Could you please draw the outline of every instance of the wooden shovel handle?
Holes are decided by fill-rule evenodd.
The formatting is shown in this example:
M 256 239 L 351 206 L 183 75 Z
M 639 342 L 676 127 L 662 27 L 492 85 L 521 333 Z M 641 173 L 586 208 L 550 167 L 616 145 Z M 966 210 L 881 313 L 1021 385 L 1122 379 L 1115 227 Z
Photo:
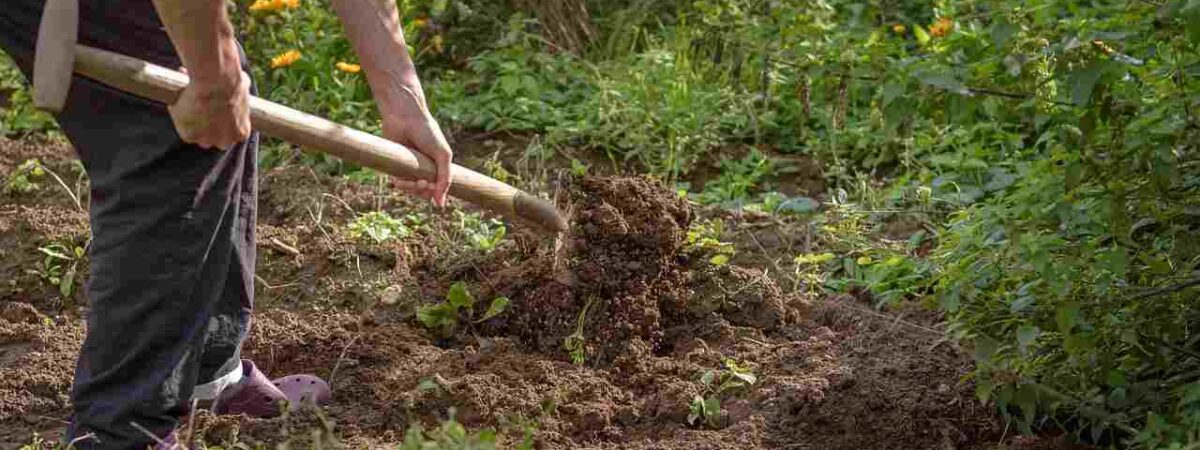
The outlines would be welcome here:
M 435 163 L 425 155 L 378 136 L 351 128 L 256 97 L 251 97 L 249 104 L 253 127 L 263 133 L 304 147 L 314 149 L 404 179 L 432 179 L 436 171 Z M 81 45 L 76 45 L 75 72 L 126 92 L 166 104 L 173 104 L 189 81 L 187 75 L 131 57 Z M 565 232 L 569 224 L 550 202 L 530 195 L 490 177 L 457 165 L 452 165 L 450 195 L 510 218 L 525 221 L 551 233 Z

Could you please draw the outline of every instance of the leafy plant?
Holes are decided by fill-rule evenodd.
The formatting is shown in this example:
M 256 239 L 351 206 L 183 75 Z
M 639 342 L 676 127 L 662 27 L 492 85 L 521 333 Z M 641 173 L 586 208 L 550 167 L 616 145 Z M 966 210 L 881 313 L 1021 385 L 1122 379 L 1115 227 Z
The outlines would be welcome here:
M 460 423 L 456 421 L 452 409 L 450 418 L 443 422 L 436 428 L 426 431 L 421 425 L 412 425 L 405 434 L 404 442 L 400 445 L 399 450 L 494 450 L 501 447 L 502 443 L 500 437 L 494 429 L 488 428 L 472 432 L 468 430 Z M 517 450 L 532 450 L 534 445 L 532 429 L 526 427 L 523 439 L 514 446 L 504 448 L 513 448 Z
M 772 173 L 774 166 L 770 159 L 757 150 L 753 150 L 749 155 L 739 160 L 728 159 L 721 161 L 721 173 L 718 178 L 706 184 L 703 191 L 699 196 L 700 202 L 708 204 L 719 204 L 742 203 L 746 202 L 748 198 L 762 183 L 765 177 Z
M 479 213 L 467 213 L 457 209 L 455 213 L 458 217 L 458 224 L 460 229 L 465 235 L 472 247 L 486 253 L 495 249 L 506 235 L 507 229 L 503 222 L 493 218 L 484 219 Z
M 71 298 L 75 290 L 75 281 L 79 264 L 84 258 L 86 249 L 77 246 L 73 247 L 62 243 L 52 243 L 46 246 L 37 248 L 39 252 L 45 256 L 42 260 L 30 273 L 40 276 L 45 282 L 56 287 L 64 298 Z
M 722 367 L 716 370 L 705 371 L 701 376 L 700 381 L 704 388 L 704 395 L 695 395 L 689 404 L 690 412 L 686 422 L 694 426 L 705 425 L 714 428 L 720 427 L 721 411 L 721 396 L 728 392 L 755 385 L 758 379 L 749 368 L 730 358 L 724 358 L 722 362 Z
M 732 243 L 720 241 L 720 238 L 724 231 L 724 222 L 720 220 L 706 220 L 694 221 L 687 233 L 684 246 L 685 250 L 708 258 L 709 263 L 719 266 L 727 264 L 736 251 Z
M 52 116 L 34 107 L 31 93 L 26 87 L 23 76 L 15 64 L 7 55 L 0 53 L 0 136 L 9 136 L 48 132 L 57 130 L 57 125 Z
M 584 334 L 584 328 L 586 315 L 597 298 L 591 297 L 586 303 L 576 320 L 576 326 L 574 332 L 564 339 L 564 347 L 568 352 L 573 364 L 579 366 L 584 364 L 586 357 L 586 338 Z
M 394 218 L 384 211 L 374 211 L 359 215 L 346 227 L 351 238 L 358 239 L 368 237 L 376 243 L 380 244 L 395 239 L 401 239 L 411 236 L 413 231 L 410 224 L 406 224 L 404 220 Z M 416 219 L 406 218 L 411 222 Z
M 477 324 L 502 314 L 510 304 L 510 300 L 506 297 L 497 297 L 492 300 L 487 308 L 479 317 L 475 317 L 475 299 L 470 292 L 466 284 L 462 282 L 456 282 L 451 287 L 446 296 L 446 301 L 433 305 L 422 306 L 418 310 L 416 315 L 418 322 L 428 329 L 443 337 L 447 337 L 453 335 L 461 323 Z
M 38 180 L 45 175 L 45 170 L 38 159 L 29 159 L 20 164 L 15 170 L 8 175 L 4 185 L 4 192 L 9 194 L 18 193 L 24 194 L 38 190 L 40 187 Z

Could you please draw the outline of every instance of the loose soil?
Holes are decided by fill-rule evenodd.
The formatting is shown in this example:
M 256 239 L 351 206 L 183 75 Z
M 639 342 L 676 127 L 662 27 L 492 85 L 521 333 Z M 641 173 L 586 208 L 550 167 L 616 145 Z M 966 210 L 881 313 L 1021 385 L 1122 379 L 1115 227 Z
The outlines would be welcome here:
M 235 439 L 252 444 L 362 448 L 396 448 L 412 425 L 432 429 L 451 417 L 471 429 L 497 429 L 504 448 L 514 447 L 529 433 L 538 449 L 611 448 L 634 449 L 943 449 L 1056 448 L 1053 440 L 1011 439 L 991 405 L 979 403 L 965 377 L 972 365 L 964 350 L 941 337 L 938 316 L 914 307 L 879 314 L 850 297 L 814 298 L 787 291 L 765 269 L 735 265 L 714 267 L 682 245 L 696 212 L 669 189 L 638 177 L 594 177 L 565 181 L 557 188 L 559 205 L 571 214 L 573 232 L 555 241 L 515 225 L 502 245 L 490 253 L 469 249 L 452 213 L 435 211 L 390 191 L 319 174 L 293 165 L 265 172 L 261 180 L 258 314 L 244 353 L 269 374 L 313 373 L 330 381 L 336 394 L 330 406 L 269 420 L 199 414 L 190 419 L 194 439 L 215 445 Z M 84 334 L 81 316 L 87 301 L 80 292 L 66 298 L 31 270 L 42 260 L 37 248 L 53 242 L 86 243 L 87 216 L 50 182 L 34 193 L 0 196 L 0 449 L 17 448 L 39 436 L 56 439 L 67 417 L 74 358 Z M 513 302 L 507 311 L 485 322 L 461 326 L 449 337 L 425 331 L 413 318 L 417 307 L 442 300 L 450 284 L 465 280 L 481 304 L 502 295 Z M 748 366 L 759 379 L 754 386 L 721 394 L 723 411 L 715 427 L 688 426 L 689 401 L 705 393 L 700 374 L 721 368 L 726 357 Z M 345 228 L 355 213 L 379 208 L 396 214 L 423 213 L 425 224 L 409 237 L 380 245 L 350 238 Z M 39 157 L 57 172 L 70 172 L 70 150 L 61 144 L 0 141 L 0 173 L 6 174 L 26 158 Z M 575 360 L 563 343 L 577 342 Z

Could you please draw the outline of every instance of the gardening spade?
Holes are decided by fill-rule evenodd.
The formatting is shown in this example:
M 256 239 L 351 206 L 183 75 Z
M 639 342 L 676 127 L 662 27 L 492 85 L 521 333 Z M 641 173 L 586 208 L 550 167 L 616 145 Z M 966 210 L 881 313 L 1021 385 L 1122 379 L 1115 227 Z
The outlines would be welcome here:
M 134 58 L 77 44 L 78 0 L 47 0 L 40 26 L 36 50 L 33 79 L 35 107 L 57 113 L 64 105 L 74 72 L 125 92 L 169 105 L 174 103 L 190 81 L 185 74 Z M 262 133 L 404 179 L 432 179 L 437 168 L 431 159 L 400 144 L 256 97 L 251 97 L 249 103 L 252 126 Z M 568 223 L 552 204 L 490 177 L 457 165 L 452 165 L 450 195 L 512 219 L 531 224 L 550 235 L 567 231 Z

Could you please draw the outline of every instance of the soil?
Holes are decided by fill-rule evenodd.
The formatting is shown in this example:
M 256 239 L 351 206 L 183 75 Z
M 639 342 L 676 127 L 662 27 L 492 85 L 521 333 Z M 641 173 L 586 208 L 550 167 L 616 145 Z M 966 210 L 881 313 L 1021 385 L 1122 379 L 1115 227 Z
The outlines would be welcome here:
M 435 211 L 392 192 L 292 166 L 266 171 L 261 178 L 258 313 L 244 353 L 271 376 L 308 372 L 328 379 L 336 395 L 327 407 L 268 420 L 198 414 L 187 421 L 192 438 L 214 446 L 238 441 L 291 448 L 396 448 L 413 425 L 433 429 L 450 417 L 472 430 L 495 429 L 503 448 L 514 448 L 529 433 L 538 449 L 943 449 L 1058 448 L 1055 440 L 1012 437 L 989 404 L 980 404 L 964 377 L 972 368 L 968 352 L 942 337 L 939 316 L 912 306 L 878 313 L 850 297 L 816 298 L 787 290 L 762 267 L 743 265 L 713 266 L 683 247 L 684 235 L 697 213 L 666 187 L 639 177 L 596 177 L 568 180 L 560 188 L 560 205 L 573 219 L 572 233 L 554 241 L 514 224 L 503 244 L 489 253 L 465 247 L 455 214 Z M 86 243 L 87 215 L 48 183 L 35 194 L 0 194 L 0 322 L 0 449 L 15 449 L 39 436 L 56 440 L 70 411 L 68 396 L 75 356 L 83 337 L 84 294 L 64 295 L 27 271 L 41 260 L 37 248 L 56 241 Z M 512 300 L 508 310 L 487 321 L 460 325 L 450 337 L 426 330 L 413 318 L 417 307 L 442 301 L 450 284 L 464 280 L 480 303 L 502 295 Z M 722 412 L 709 427 L 688 425 L 689 402 L 706 393 L 701 374 L 721 369 L 727 358 L 749 367 L 758 379 L 754 385 L 721 393 Z M 410 237 L 378 245 L 349 237 L 345 227 L 356 211 L 389 210 L 395 215 L 423 214 L 425 224 Z M 39 156 L 55 171 L 69 171 L 70 151 L 62 144 L 40 142 L 36 145 L 0 140 L 0 169 L 6 173 L 26 158 Z

